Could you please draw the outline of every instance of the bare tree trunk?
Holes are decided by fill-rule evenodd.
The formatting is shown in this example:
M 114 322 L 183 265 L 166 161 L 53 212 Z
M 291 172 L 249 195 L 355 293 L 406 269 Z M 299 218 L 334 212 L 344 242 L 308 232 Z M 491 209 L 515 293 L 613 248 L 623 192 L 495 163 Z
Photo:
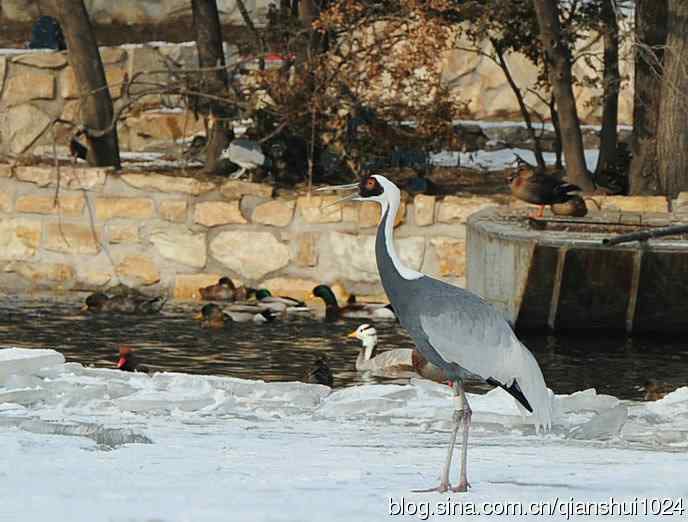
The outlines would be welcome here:
M 556 160 L 555 166 L 557 170 L 563 170 L 562 153 L 562 141 L 561 130 L 559 124 L 559 116 L 556 107 L 556 102 L 552 93 L 548 105 L 550 111 L 550 115 L 555 135 L 554 151 Z
M 585 161 L 582 137 L 572 86 L 571 67 L 568 48 L 561 34 L 557 0 L 532 0 L 535 10 L 540 30 L 540 37 L 549 66 L 548 75 L 557 104 L 568 180 L 582 188 L 586 192 L 593 192 L 595 187 L 589 176 Z
M 109 127 L 113 122 L 114 110 L 95 36 L 83 0 L 50 0 L 49 7 L 60 23 L 66 39 L 69 62 L 74 72 L 79 89 L 82 116 L 87 138 L 87 162 L 93 166 L 113 166 L 120 169 L 120 160 L 116 124 L 112 130 L 101 137 L 90 136 L 88 130 L 100 131 Z M 27 90 L 32 86 L 26 86 Z
M 217 7 L 216 0 L 192 0 L 192 13 L 200 68 L 211 68 L 225 65 L 220 22 Z M 206 151 L 206 171 L 215 172 L 218 167 L 218 160 L 222 151 L 226 148 L 229 141 L 229 127 L 226 119 L 229 115 L 229 109 L 226 104 L 219 103 L 215 101 L 200 100 L 197 107 L 200 112 L 209 116 L 211 124 L 209 128 L 208 145 Z M 226 68 L 219 68 L 203 73 L 200 90 L 205 93 L 220 96 L 226 96 L 228 81 Z
M 668 0 L 668 29 L 665 51 L 659 117 L 657 128 L 657 155 L 660 193 L 674 198 L 679 192 L 688 190 L 688 105 L 686 97 L 688 90 L 688 20 L 688 3 L 684 0 Z
M 617 131 L 618 121 L 618 101 L 620 85 L 619 60 L 619 40 L 617 19 L 613 4 L 614 0 L 604 0 L 602 6 L 602 11 L 604 54 L 603 101 L 602 122 L 599 157 L 596 169 L 596 176 L 603 172 L 616 170 L 616 162 L 618 135 Z
M 534 145 L 534 155 L 539 169 L 544 173 L 546 169 L 546 164 L 542 152 L 542 146 L 541 141 L 533 126 L 529 111 L 526 105 L 522 94 L 518 86 L 512 76 L 502 50 L 498 46 L 495 41 L 491 41 L 496 54 L 498 63 L 504 74 L 517 100 L 523 118 Z
M 659 187 L 658 174 L 656 138 L 660 102 L 662 66 L 667 33 L 667 0 L 637 0 L 635 10 L 635 29 L 636 37 L 635 60 L 633 157 L 629 173 L 631 194 L 656 194 Z

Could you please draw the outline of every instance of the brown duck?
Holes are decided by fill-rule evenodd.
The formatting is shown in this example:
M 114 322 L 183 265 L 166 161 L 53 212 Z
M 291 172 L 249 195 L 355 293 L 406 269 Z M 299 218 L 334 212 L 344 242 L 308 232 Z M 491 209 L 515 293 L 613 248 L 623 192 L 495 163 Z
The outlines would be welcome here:
M 256 292 L 252 289 L 241 286 L 237 288 L 233 281 L 228 277 L 223 277 L 218 280 L 218 283 L 203 288 L 199 288 L 199 292 L 203 300 L 212 301 L 242 301 L 247 299 L 251 293 Z
M 541 206 L 538 215 L 542 217 L 545 205 L 564 203 L 568 201 L 571 192 L 581 191 L 580 187 L 563 181 L 551 175 L 537 171 L 531 167 L 527 166 L 521 166 L 516 169 L 509 178 L 510 187 L 513 196 L 523 201 Z
M 580 217 L 587 215 L 588 210 L 584 199 L 577 195 L 569 195 L 567 200 L 561 203 L 555 203 L 550 206 L 553 214 L 561 216 Z

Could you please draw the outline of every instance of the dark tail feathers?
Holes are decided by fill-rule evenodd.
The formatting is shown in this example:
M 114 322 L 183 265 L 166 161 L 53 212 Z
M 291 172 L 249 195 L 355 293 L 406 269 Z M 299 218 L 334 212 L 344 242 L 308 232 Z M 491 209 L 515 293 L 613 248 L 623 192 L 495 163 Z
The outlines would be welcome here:
M 556 191 L 558 194 L 563 196 L 572 192 L 578 192 L 582 191 L 582 189 L 576 185 L 568 183 L 563 183 L 557 187 Z
M 522 405 L 531 413 L 534 411 L 525 396 L 518 385 L 516 380 L 508 387 L 505 385 L 492 378 L 488 378 L 486 382 L 494 386 L 498 386 L 505 390 L 511 395 Z

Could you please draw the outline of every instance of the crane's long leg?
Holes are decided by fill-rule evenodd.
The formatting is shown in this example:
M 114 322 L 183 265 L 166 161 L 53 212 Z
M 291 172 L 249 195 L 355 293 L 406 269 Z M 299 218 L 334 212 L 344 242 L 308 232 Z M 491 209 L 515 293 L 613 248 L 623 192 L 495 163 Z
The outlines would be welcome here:
M 467 453 L 469 432 L 471 421 L 472 411 L 466 397 L 463 382 L 459 380 L 459 399 L 462 405 L 463 428 L 460 471 L 459 484 L 455 487 L 450 489 L 455 492 L 466 492 L 470 486 L 470 484 L 467 479 Z
M 448 491 L 451 487 L 449 483 L 449 473 L 458 430 L 464 414 L 463 401 L 461 401 L 461 409 L 454 409 L 453 418 L 454 426 L 450 438 L 446 460 L 442 472 L 440 484 L 439 486 L 433 488 L 418 490 L 414 490 L 414 492 L 427 492 L 436 491 L 442 493 Z M 453 382 L 452 388 L 455 396 L 461 397 L 463 386 L 462 381 L 458 380 Z

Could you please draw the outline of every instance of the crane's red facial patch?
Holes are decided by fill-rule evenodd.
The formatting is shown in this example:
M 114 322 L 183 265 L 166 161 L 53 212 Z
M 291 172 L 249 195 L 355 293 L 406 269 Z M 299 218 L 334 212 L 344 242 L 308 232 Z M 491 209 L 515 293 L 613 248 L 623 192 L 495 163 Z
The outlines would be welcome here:
M 370 197 L 377 196 L 383 193 L 383 189 L 379 182 L 374 177 L 370 176 L 361 180 L 359 188 L 359 192 L 361 197 Z

